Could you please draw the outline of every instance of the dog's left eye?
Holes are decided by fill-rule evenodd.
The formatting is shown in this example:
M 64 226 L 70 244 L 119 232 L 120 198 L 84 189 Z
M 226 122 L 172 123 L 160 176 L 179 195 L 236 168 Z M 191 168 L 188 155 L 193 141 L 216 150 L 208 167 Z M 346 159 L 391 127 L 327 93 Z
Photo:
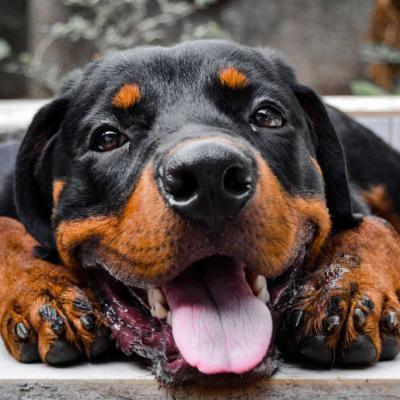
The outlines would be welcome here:
M 280 128 L 284 125 L 284 117 L 280 111 L 272 107 L 267 106 L 263 106 L 254 113 L 250 119 L 250 124 L 254 127 L 273 129 Z
M 125 135 L 121 133 L 108 130 L 100 133 L 96 136 L 92 146 L 93 150 L 100 152 L 105 152 L 113 150 L 122 146 L 129 140 Z

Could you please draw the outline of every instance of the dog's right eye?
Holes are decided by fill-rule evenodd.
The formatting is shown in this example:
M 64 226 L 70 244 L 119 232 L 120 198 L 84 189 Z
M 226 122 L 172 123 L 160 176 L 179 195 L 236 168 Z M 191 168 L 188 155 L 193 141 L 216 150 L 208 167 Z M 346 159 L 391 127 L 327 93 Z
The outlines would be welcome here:
M 104 152 L 111 151 L 124 145 L 129 139 L 123 134 L 118 132 L 107 130 L 108 131 L 101 132 L 97 134 L 92 144 L 92 149 L 99 152 Z

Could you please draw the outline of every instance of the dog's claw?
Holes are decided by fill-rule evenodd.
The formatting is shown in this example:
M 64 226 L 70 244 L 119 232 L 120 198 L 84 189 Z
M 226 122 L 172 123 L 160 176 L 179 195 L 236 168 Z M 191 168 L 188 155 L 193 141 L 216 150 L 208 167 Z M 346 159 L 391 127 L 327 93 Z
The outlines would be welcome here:
M 371 313 L 374 310 L 375 306 L 372 300 L 367 296 L 363 296 L 363 298 L 361 300 L 362 305 L 364 305 Z
M 78 311 L 82 312 L 89 312 L 93 311 L 93 309 L 90 303 L 85 300 L 85 299 L 78 298 L 74 300 L 73 304 L 73 308 Z
M 359 331 L 362 330 L 365 324 L 366 319 L 366 315 L 365 314 L 360 308 L 356 308 L 354 311 L 353 316 L 354 324 L 355 326 Z
M 27 341 L 30 335 L 30 330 L 24 323 L 20 322 L 21 323 L 17 323 L 15 327 L 15 333 L 18 338 L 23 341 Z
M 331 334 L 332 333 L 340 326 L 340 317 L 337 315 L 330 315 L 326 320 L 325 324 L 327 333 Z
M 93 316 L 89 315 L 84 315 L 80 317 L 80 321 L 83 327 L 88 331 L 92 331 L 95 327 L 95 319 Z
M 62 318 L 58 316 L 52 320 L 50 326 L 54 333 L 55 333 L 58 335 L 60 335 L 64 333 L 65 331 L 65 324 Z
M 398 323 L 397 315 L 395 311 L 390 311 L 383 319 L 383 327 L 386 332 L 390 332 L 394 330 L 397 327 Z

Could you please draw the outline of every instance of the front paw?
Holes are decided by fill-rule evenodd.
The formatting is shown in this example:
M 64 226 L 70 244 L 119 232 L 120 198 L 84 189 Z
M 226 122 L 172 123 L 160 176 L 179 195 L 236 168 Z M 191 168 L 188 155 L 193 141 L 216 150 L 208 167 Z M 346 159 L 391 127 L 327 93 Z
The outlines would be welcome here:
M 75 362 L 85 357 L 91 359 L 101 354 L 109 345 L 109 333 L 104 324 L 100 309 L 94 296 L 90 290 L 82 287 L 60 266 L 49 266 L 47 273 L 43 271 L 30 281 L 22 280 L 21 284 L 14 287 L 14 293 L 6 293 L 7 300 L 2 302 L 0 331 L 7 349 L 18 360 L 22 362 L 31 362 L 42 361 L 46 363 L 55 365 Z
M 399 240 L 390 227 L 378 220 L 372 219 L 365 222 L 356 230 L 335 236 L 325 250 L 325 254 L 319 268 L 307 278 L 305 283 L 300 289 L 295 302 L 285 315 L 281 332 L 283 348 L 290 356 L 300 356 L 317 363 L 327 365 L 366 366 L 381 360 L 389 360 L 395 358 L 400 350 L 400 305 L 398 296 L 400 248 Z

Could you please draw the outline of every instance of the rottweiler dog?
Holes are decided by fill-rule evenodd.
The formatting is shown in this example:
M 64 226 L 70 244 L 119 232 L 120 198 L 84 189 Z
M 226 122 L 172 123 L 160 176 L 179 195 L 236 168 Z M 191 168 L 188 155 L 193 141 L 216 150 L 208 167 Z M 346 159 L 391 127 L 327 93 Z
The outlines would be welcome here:
M 399 351 L 400 241 L 400 155 L 371 132 L 339 111 L 326 106 L 311 89 L 300 84 L 283 58 L 275 50 L 250 48 L 222 41 L 195 41 L 172 47 L 137 48 L 94 62 L 82 71 L 71 74 L 54 99 L 37 112 L 21 144 L 2 148 L 0 272 L 0 331 L 6 347 L 15 358 L 23 362 L 69 363 L 84 357 L 95 358 L 107 348 L 110 338 L 124 354 L 140 356 L 162 382 L 173 385 L 214 376 L 270 376 L 279 364 L 281 348 L 287 356 L 303 357 L 320 364 L 366 365 L 395 357 Z

